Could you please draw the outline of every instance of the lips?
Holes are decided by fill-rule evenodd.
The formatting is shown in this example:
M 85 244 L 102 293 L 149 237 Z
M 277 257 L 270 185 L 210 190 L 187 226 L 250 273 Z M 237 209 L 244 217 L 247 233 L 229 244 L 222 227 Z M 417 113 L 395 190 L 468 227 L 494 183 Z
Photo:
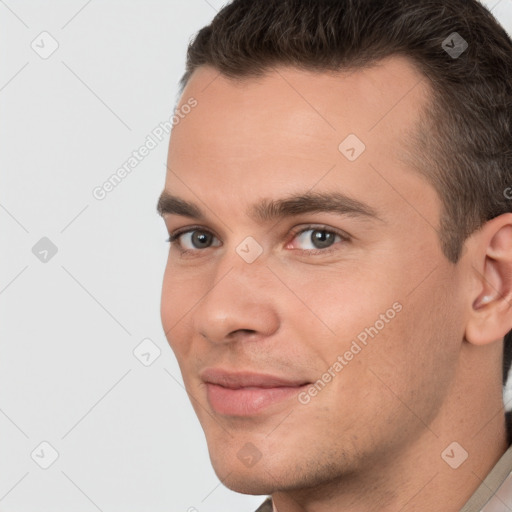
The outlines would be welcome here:
M 217 368 L 208 368 L 200 373 L 201 379 L 205 382 L 207 391 L 207 399 L 210 405 L 217 413 L 230 416 L 247 416 L 256 415 L 272 405 L 281 404 L 299 393 L 303 387 L 308 386 L 311 382 L 301 379 L 282 377 L 273 375 L 249 372 L 231 372 Z
M 200 375 L 203 381 L 232 389 L 236 389 L 248 387 L 268 388 L 283 387 L 298 387 L 310 383 L 304 380 L 284 378 L 267 374 L 254 373 L 250 372 L 230 372 L 216 368 L 206 368 Z

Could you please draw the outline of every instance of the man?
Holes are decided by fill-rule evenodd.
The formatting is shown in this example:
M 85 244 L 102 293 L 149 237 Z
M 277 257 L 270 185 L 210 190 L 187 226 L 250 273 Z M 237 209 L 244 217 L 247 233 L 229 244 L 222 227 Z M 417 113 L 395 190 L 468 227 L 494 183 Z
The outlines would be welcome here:
M 485 8 L 474 0 L 335 0 L 234 0 L 191 42 L 178 111 L 192 100 L 197 106 L 186 109 L 171 133 L 166 184 L 158 205 L 170 235 L 170 252 L 163 283 L 161 316 L 166 335 L 179 363 L 185 386 L 205 433 L 213 466 L 224 485 L 243 494 L 272 495 L 258 511 L 301 512 L 481 511 L 510 510 L 498 489 L 512 469 L 501 388 L 509 369 L 512 320 L 512 42 Z

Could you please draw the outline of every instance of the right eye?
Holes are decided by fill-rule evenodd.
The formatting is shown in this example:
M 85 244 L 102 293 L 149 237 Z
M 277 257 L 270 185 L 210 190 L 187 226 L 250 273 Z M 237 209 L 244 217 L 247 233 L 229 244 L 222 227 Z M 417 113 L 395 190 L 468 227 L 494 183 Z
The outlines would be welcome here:
M 177 242 L 179 247 L 184 251 L 194 251 L 204 249 L 211 247 L 216 247 L 221 245 L 220 241 L 211 232 L 201 229 L 193 228 L 195 229 L 181 230 L 175 233 L 171 234 L 168 240 L 171 244 Z

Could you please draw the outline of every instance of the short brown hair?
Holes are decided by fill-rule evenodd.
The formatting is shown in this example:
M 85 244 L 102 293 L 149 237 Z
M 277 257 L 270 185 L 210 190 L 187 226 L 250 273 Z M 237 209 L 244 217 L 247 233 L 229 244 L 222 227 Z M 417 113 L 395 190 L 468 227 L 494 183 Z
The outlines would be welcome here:
M 432 97 L 421 116 L 414 138 L 412 162 L 435 188 L 442 201 L 440 240 L 445 256 L 454 263 L 458 262 L 465 239 L 489 220 L 512 209 L 512 198 L 506 191 L 512 188 L 512 41 L 488 10 L 475 0 L 235 0 L 220 11 L 209 25 L 200 30 L 188 48 L 186 70 L 180 82 L 182 91 L 194 70 L 202 65 L 209 65 L 231 78 L 256 77 L 277 65 L 286 65 L 308 70 L 329 71 L 363 68 L 391 55 L 406 56 L 431 83 Z M 512 331 L 505 336 L 502 380 L 505 384 L 512 357 Z M 449 53 L 456 44 L 461 54 Z

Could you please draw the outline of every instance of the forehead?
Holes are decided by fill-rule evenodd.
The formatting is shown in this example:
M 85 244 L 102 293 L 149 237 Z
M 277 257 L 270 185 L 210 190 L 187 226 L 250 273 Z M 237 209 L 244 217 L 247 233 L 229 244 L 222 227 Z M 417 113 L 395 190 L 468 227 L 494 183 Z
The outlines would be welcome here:
M 269 197 L 274 189 L 289 194 L 320 186 L 328 190 L 341 184 L 350 192 L 362 194 L 376 186 L 376 173 L 422 188 L 428 187 L 426 182 L 413 173 L 403 157 L 410 149 L 408 133 L 413 130 L 429 95 L 428 81 L 407 58 L 391 57 L 378 62 L 371 67 L 334 73 L 306 71 L 288 67 L 277 67 L 260 76 L 233 80 L 206 66 L 200 67 L 193 74 L 181 97 L 178 110 L 193 97 L 198 105 L 174 127 L 171 135 L 166 188 L 192 198 L 190 193 L 205 198 L 206 190 L 212 201 L 231 195 L 236 201 L 253 196 Z M 357 158 L 351 161 L 343 151 L 346 145 L 355 147 Z
M 216 121 L 226 128 L 235 120 L 238 127 L 256 123 L 261 127 L 272 125 L 279 121 L 281 128 L 293 132 L 303 127 L 303 123 L 309 123 L 311 131 L 320 130 L 342 131 L 351 126 L 361 132 L 372 131 L 380 125 L 383 130 L 402 122 L 415 120 L 414 114 L 422 104 L 428 94 L 427 80 L 409 59 L 397 55 L 380 60 L 368 67 L 337 72 L 319 72 L 302 70 L 290 67 L 276 67 L 267 71 L 262 76 L 232 79 L 223 75 L 217 70 L 208 66 L 201 66 L 194 72 L 182 95 L 180 103 L 185 103 L 191 95 L 198 99 L 203 118 L 208 115 L 217 117 Z

